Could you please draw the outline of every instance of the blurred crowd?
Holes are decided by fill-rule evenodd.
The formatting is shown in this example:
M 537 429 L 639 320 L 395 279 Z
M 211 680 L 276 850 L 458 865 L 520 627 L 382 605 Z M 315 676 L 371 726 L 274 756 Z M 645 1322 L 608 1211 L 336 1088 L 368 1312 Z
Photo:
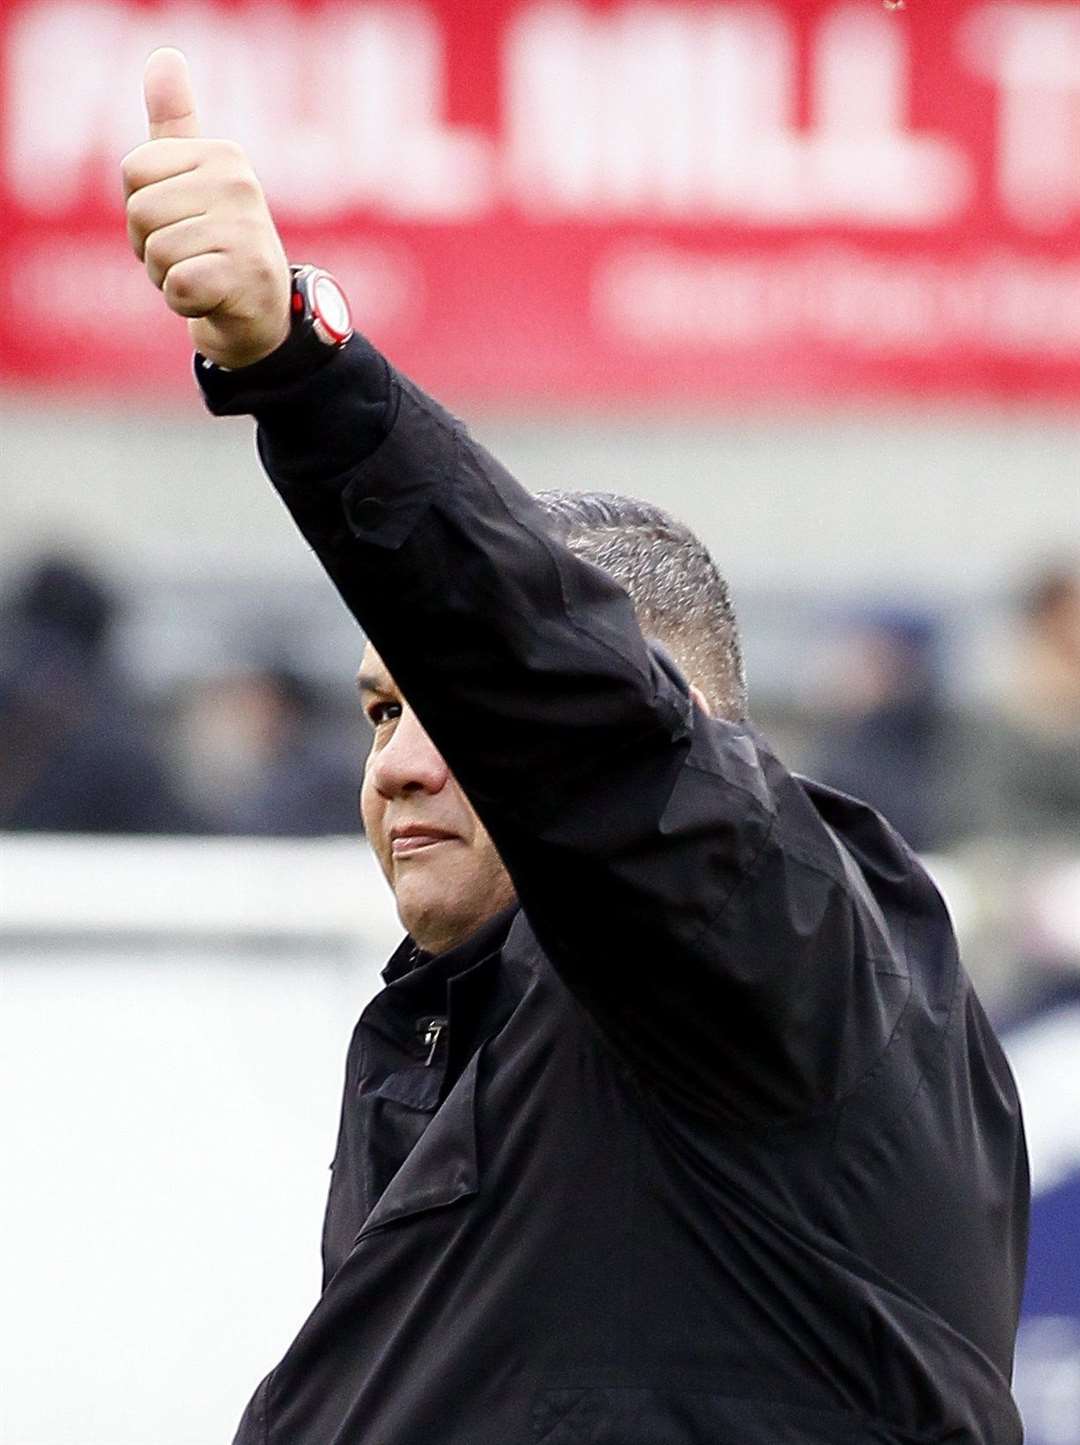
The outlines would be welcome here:
M 169 698 L 149 697 L 124 665 L 116 640 L 122 605 L 118 587 L 85 561 L 59 554 L 40 557 L 10 583 L 0 623 L 0 829 L 90 833 L 192 833 L 313 836 L 355 832 L 358 827 L 357 792 L 362 751 L 358 716 L 352 737 L 320 699 L 318 689 L 292 668 L 270 659 L 237 659 L 233 666 L 196 676 Z
M 977 707 L 960 701 L 950 683 L 948 659 L 940 622 L 926 611 L 870 610 L 840 626 L 823 651 L 812 676 L 817 715 L 805 770 L 826 783 L 866 799 L 886 815 L 916 849 L 935 851 L 976 835 L 1076 837 L 1080 825 L 1080 559 L 1045 564 L 1017 587 L 1009 630 L 999 642 L 1007 655 L 997 660 L 997 693 Z
M 116 642 L 124 605 L 119 585 L 85 560 L 59 553 L 38 557 L 8 581 L 0 623 L 0 829 L 42 831 L 312 835 L 353 832 L 358 826 L 356 795 L 365 740 L 358 715 L 343 720 L 339 694 L 332 701 L 304 669 L 268 655 L 216 659 L 162 698 L 141 685 Z M 934 853 L 977 837 L 1080 837 L 1080 558 L 1045 564 L 1017 581 L 1009 633 L 997 641 L 996 692 L 974 704 L 957 690 L 943 621 L 928 610 L 870 607 L 838 613 L 806 658 L 799 692 L 788 699 L 766 698 L 764 723 L 779 709 L 790 760 L 798 769 L 877 806 L 917 850 Z

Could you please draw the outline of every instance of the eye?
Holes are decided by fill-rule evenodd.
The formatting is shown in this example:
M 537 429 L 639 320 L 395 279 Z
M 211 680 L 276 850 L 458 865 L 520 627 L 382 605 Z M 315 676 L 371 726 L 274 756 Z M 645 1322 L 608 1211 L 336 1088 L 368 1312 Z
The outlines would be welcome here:
M 397 719 L 401 713 L 401 704 L 390 700 L 373 701 L 366 710 L 367 716 L 372 726 L 377 728 L 383 723 Z

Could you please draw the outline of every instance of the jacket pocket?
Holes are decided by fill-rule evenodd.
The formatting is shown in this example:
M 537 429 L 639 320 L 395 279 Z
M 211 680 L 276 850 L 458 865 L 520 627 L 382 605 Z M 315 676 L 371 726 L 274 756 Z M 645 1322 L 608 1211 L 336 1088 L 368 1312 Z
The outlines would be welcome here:
M 358 1243 L 374 1231 L 416 1215 L 455 1204 L 476 1194 L 480 1187 L 476 1127 L 476 1089 L 480 1055 L 479 1049 L 472 1057 L 448 1095 L 435 1113 L 421 1136 L 372 1208 L 353 1243 Z

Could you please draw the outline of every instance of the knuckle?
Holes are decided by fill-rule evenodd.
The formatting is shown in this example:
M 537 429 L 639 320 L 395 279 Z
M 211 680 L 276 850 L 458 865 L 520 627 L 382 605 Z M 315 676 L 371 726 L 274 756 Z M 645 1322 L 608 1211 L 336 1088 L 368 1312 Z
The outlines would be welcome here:
M 187 317 L 200 317 L 212 310 L 216 302 L 212 289 L 213 273 L 205 258 L 199 258 L 186 262 L 179 262 L 166 273 L 164 289 L 168 303 L 172 309 Z
M 129 199 L 127 203 L 127 216 L 129 226 L 138 233 L 144 237 L 152 230 L 152 204 L 143 191 L 136 191 Z
M 147 143 L 143 143 L 130 151 L 124 156 L 121 162 L 121 173 L 125 182 L 129 187 L 134 188 L 142 184 L 146 173 L 146 157 L 145 153 Z
M 163 238 L 162 232 L 158 231 L 151 234 L 146 240 L 143 246 L 143 260 L 156 284 L 160 285 L 174 259 L 167 240 Z
M 189 268 L 178 265 L 170 269 L 165 276 L 164 289 L 168 302 L 173 309 L 186 311 L 195 299 L 196 287 Z
M 166 261 L 165 246 L 161 231 L 153 231 L 145 239 L 143 248 L 144 258 L 148 264 L 162 264 Z
M 233 163 L 247 164 L 247 158 L 244 149 L 240 143 L 232 139 L 222 139 L 213 143 L 224 160 Z
M 247 207 L 259 196 L 258 184 L 251 170 L 246 168 L 233 173 L 228 179 L 227 186 L 230 199 L 235 203 Z
M 133 250 L 140 261 L 145 260 L 146 235 L 142 228 L 134 224 L 129 220 L 127 228 L 128 239 Z
M 237 142 L 230 140 L 214 140 L 205 143 L 207 147 L 205 158 L 207 166 L 211 168 L 220 182 L 250 171 L 251 167 L 245 152 Z
M 258 275 L 271 268 L 267 251 L 263 229 L 259 215 L 247 212 L 237 217 L 237 221 L 232 233 L 232 249 L 247 271 Z
M 253 257 L 252 268 L 252 278 L 255 284 L 264 290 L 271 291 L 277 277 L 277 270 L 270 257 L 263 253 L 258 253 Z
M 260 207 L 248 206 L 236 215 L 236 233 L 238 245 L 242 246 L 245 252 L 253 257 L 256 262 L 269 264 L 269 251 L 265 211 Z

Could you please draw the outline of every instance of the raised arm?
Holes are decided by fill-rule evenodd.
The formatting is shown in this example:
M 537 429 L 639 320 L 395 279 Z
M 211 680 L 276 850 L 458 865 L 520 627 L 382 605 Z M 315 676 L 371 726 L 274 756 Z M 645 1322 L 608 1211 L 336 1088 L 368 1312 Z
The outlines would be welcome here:
M 851 1089 L 882 1050 L 907 998 L 902 930 L 891 930 L 884 913 L 912 906 L 910 863 L 899 843 L 884 860 L 878 820 L 837 798 L 809 793 L 770 756 L 751 729 L 706 718 L 666 655 L 643 640 L 628 598 L 609 578 L 553 541 L 538 506 L 463 429 L 358 339 L 324 370 L 265 401 L 231 377 L 209 392 L 215 408 L 258 411 L 260 453 L 285 502 L 491 833 L 533 927 L 564 979 L 638 1071 L 685 1100 L 742 1113 L 791 1114 Z M 877 901 L 851 851 L 852 833 L 865 824 L 877 856 L 865 866 L 885 870 Z M 387 431 L 370 425 L 381 394 Z M 841 845 L 821 809 L 849 836 Z
M 881 1053 L 908 997 L 903 936 L 889 926 L 890 901 L 910 912 L 917 886 L 928 918 L 939 906 L 898 845 L 882 852 L 880 830 L 842 801 L 811 798 L 746 728 L 708 720 L 691 702 L 685 681 L 661 652 L 644 641 L 622 589 L 553 540 L 534 501 L 458 424 L 357 337 L 315 372 L 276 351 L 288 319 L 285 259 L 251 171 L 235 148 L 176 134 L 158 135 L 125 162 L 132 240 L 173 309 L 190 317 L 195 346 L 215 364 L 201 376 L 213 410 L 257 415 L 261 458 L 294 518 L 409 700 L 490 832 L 546 953 L 614 1046 L 643 1079 L 689 1105 L 757 1118 L 793 1116 L 851 1091 Z M 150 115 L 194 114 L 177 61 L 158 56 L 147 73 Z M 849 837 L 840 843 L 822 810 Z

